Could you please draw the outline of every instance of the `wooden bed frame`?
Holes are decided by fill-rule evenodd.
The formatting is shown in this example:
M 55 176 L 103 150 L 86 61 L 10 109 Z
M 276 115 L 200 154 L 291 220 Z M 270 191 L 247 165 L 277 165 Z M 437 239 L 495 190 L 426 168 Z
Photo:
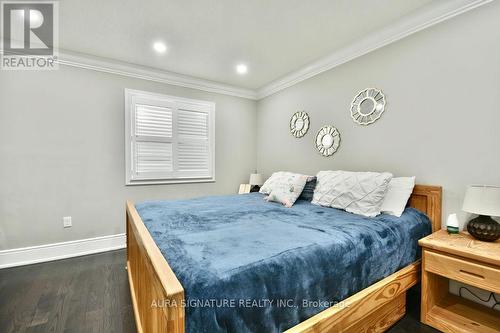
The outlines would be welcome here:
M 126 208 L 127 264 L 131 295 L 138 332 L 166 332 L 184 333 L 185 329 L 184 290 L 174 273 L 156 245 L 136 210 L 133 202 L 127 201 Z M 384 332 L 406 313 L 406 291 L 420 280 L 420 260 L 411 264 L 378 282 L 364 289 L 343 301 L 343 307 L 331 307 L 289 329 L 286 333 L 349 332 Z M 431 220 L 433 233 L 441 228 L 441 201 L 442 189 L 438 186 L 416 185 L 408 204 L 427 214 Z

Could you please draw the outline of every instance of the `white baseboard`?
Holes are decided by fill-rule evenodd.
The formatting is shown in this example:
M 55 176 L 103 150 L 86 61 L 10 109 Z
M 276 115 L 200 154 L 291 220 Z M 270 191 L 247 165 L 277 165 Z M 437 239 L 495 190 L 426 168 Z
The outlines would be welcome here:
M 97 253 L 126 248 L 126 238 L 125 234 L 117 234 L 105 236 L 79 240 L 57 243 L 6 250 L 0 251 L 0 269 L 5 268 L 32 264 L 63 259 Z

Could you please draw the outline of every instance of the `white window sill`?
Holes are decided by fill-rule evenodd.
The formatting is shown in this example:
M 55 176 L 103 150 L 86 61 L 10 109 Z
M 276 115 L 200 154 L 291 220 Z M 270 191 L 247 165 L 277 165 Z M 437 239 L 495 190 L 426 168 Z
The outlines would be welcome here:
M 181 179 L 159 180 L 127 180 L 125 185 L 127 186 L 146 185 L 154 185 L 177 184 L 200 183 L 212 183 L 216 181 L 214 176 L 213 178 L 195 179 Z

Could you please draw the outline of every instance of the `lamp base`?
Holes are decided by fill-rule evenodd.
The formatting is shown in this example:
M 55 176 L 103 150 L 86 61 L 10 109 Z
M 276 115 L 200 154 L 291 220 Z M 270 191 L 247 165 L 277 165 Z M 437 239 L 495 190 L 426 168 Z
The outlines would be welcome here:
M 467 231 L 474 237 L 480 240 L 485 241 L 492 242 L 497 240 L 500 236 L 500 224 L 488 216 L 483 215 L 479 215 L 479 216 L 469 221 L 467 225 Z
M 260 188 L 260 186 L 258 185 L 251 185 L 250 193 L 251 191 L 251 193 L 255 192 L 259 192 Z

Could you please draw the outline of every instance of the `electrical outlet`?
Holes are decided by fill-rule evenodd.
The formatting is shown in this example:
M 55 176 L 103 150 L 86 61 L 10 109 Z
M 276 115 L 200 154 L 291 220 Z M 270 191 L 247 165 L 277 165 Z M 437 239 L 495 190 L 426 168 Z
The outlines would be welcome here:
M 71 216 L 65 216 L 67 217 L 63 217 L 63 227 L 66 228 L 72 227 L 72 220 Z

